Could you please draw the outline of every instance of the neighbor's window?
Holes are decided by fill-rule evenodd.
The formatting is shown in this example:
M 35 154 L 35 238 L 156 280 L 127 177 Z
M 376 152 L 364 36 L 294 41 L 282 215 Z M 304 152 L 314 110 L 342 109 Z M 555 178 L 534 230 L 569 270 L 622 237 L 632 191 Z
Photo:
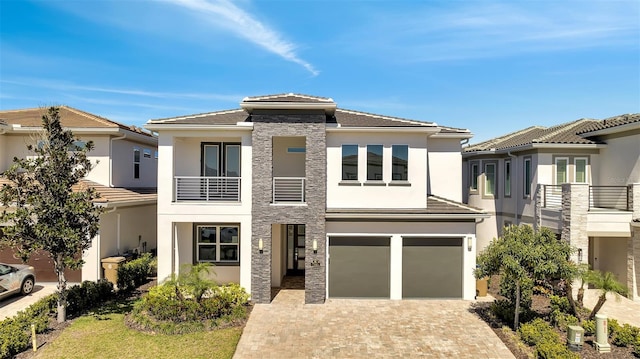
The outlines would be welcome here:
M 367 180 L 371 180 L 380 181 L 383 179 L 383 145 L 367 145 Z
M 504 168 L 504 193 L 505 197 L 510 197 L 511 195 L 511 162 L 509 161 L 505 161 Z
M 568 159 L 566 158 L 556 158 L 556 185 L 560 185 L 560 184 L 568 182 L 567 172 L 568 164 Z
M 408 181 L 408 145 L 392 145 L 392 181 Z
M 358 180 L 358 145 L 342 145 L 342 180 Z
M 477 190 L 478 188 L 479 167 L 477 163 L 471 163 L 470 168 L 470 189 L 473 190 Z
M 136 179 L 140 178 L 140 149 L 136 148 L 134 148 L 134 155 L 133 159 L 134 167 L 134 178 Z
M 217 225 L 196 225 L 196 261 L 201 262 L 239 263 L 239 226 Z
M 485 178 L 484 195 L 494 195 L 496 192 L 496 163 L 486 163 L 485 166 Z
M 524 195 L 525 197 L 530 196 L 531 192 L 532 179 L 531 168 L 531 160 L 530 158 L 526 158 L 525 160 L 524 158 L 524 166 L 523 170 L 524 182 L 523 180 L 524 188 Z
M 151 150 L 149 149 L 144 149 L 143 152 L 143 157 L 146 158 L 151 158 Z
M 587 167 L 588 159 L 586 158 L 577 158 L 574 160 L 575 170 L 575 182 L 582 183 L 587 183 Z

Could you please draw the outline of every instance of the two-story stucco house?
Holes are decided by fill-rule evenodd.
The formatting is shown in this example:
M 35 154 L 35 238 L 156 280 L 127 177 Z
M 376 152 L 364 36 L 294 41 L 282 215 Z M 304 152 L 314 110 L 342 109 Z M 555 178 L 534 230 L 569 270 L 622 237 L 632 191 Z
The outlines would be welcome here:
M 272 287 L 279 287 L 286 275 L 304 276 L 305 302 L 321 303 L 329 297 L 432 298 L 474 298 L 475 282 L 472 274 L 476 255 L 476 221 L 486 215 L 482 211 L 462 204 L 461 141 L 471 137 L 469 131 L 429 123 L 342 109 L 331 99 L 297 94 L 246 97 L 237 109 L 148 121 L 145 127 L 159 134 L 158 202 L 158 275 L 160 280 L 180 271 L 181 265 L 205 262 L 214 263 L 218 282 L 237 282 L 250 292 L 254 302 L 270 303 Z
M 77 186 L 76 190 L 91 187 L 95 188 L 101 197 L 95 203 L 106 208 L 100 219 L 100 232 L 93 240 L 91 248 L 82 254 L 85 262 L 82 269 L 77 271 L 67 271 L 67 280 L 75 282 L 82 280 L 96 280 L 102 277 L 101 258 L 134 251 L 149 251 L 156 248 L 156 231 L 157 137 L 139 128 L 127 126 L 89 113 L 65 106 L 60 106 L 60 116 L 63 127 L 70 130 L 82 142 L 93 141 L 95 148 L 87 155 L 95 166 L 85 179 Z M 39 134 L 42 130 L 42 117 L 48 109 L 42 108 L 34 109 L 6 110 L 0 111 L 0 182 L 9 184 L 7 180 L 2 179 L 1 174 L 11 166 L 13 157 L 22 158 L 35 155 L 27 150 L 27 144 L 37 144 Z M 34 255 L 29 263 L 34 266 L 39 281 L 57 281 L 52 264 L 45 255 Z M 0 250 L 0 261 L 15 262 L 12 249 Z
M 465 200 L 468 204 L 487 210 L 492 216 L 477 226 L 479 250 L 483 248 L 494 238 L 499 236 L 504 225 L 526 223 L 531 225 L 548 227 L 578 249 L 572 258 L 577 262 L 588 263 L 592 268 L 614 273 L 620 282 L 627 285 L 633 298 L 640 298 L 638 283 L 640 276 L 640 165 L 640 114 L 628 114 L 601 120 L 583 119 L 547 128 L 531 127 L 477 144 L 466 147 L 463 152 L 465 186 L 464 191 Z

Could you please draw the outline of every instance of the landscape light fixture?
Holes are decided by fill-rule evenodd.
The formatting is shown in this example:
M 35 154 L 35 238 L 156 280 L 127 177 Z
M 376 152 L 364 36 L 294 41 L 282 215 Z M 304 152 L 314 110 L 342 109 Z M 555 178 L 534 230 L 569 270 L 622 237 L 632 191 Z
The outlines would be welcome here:
M 258 247 L 259 253 L 261 253 L 262 255 L 263 251 L 263 239 L 261 238 L 260 237 L 258 243 Z
M 581 263 L 583 259 L 583 253 L 582 248 L 579 248 L 578 251 L 578 262 Z

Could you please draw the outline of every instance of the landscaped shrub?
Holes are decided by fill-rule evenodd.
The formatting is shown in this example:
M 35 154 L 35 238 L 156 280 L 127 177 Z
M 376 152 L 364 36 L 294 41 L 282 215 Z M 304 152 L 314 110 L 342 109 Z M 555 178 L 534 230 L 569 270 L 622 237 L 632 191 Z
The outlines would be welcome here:
M 497 300 L 492 303 L 491 308 L 492 313 L 498 318 L 504 322 L 512 325 L 514 320 L 514 316 L 515 310 L 513 304 L 508 300 Z M 536 317 L 536 313 L 530 309 L 521 307 L 520 310 L 520 316 L 519 318 L 521 323 L 527 322 L 531 320 Z
M 608 318 L 610 319 L 607 319 L 608 333 L 608 337 L 612 339 L 621 328 L 617 320 Z
M 152 264 L 154 260 L 150 253 L 146 253 L 134 260 L 125 263 L 117 268 L 117 286 L 120 291 L 124 291 L 126 292 L 134 290 L 138 287 L 146 282 L 154 269 Z
M 563 342 L 559 341 L 551 342 L 553 341 L 544 341 L 536 344 L 536 354 L 537 358 L 544 359 L 579 359 L 580 357 L 577 353 L 571 352 Z
M 568 298 L 563 296 L 551 295 L 549 297 L 551 310 L 553 311 L 557 310 L 563 313 L 571 313 L 571 309 Z
M 580 324 L 578 318 L 570 314 L 563 312 L 559 309 L 554 309 L 550 314 L 550 320 L 551 324 L 560 329 L 566 331 L 568 326 Z
M 581 325 L 585 332 L 584 333 L 585 336 L 588 336 L 595 335 L 595 320 L 584 320 L 581 324 Z
M 67 292 L 67 313 L 76 315 L 96 307 L 102 304 L 113 297 L 113 284 L 106 280 L 102 279 L 97 282 L 87 281 L 82 282 L 81 285 L 75 285 L 69 288 Z
M 530 345 L 535 346 L 536 350 L 536 356 L 539 358 L 549 359 L 564 358 L 571 359 L 580 357 L 576 354 L 571 352 L 562 341 L 560 336 L 547 322 L 540 318 L 538 318 L 528 323 L 526 323 L 520 326 L 518 332 L 522 341 Z
M 617 330 L 614 334 L 612 342 L 615 346 L 626 347 L 631 346 L 635 344 L 640 334 L 640 328 L 632 326 L 628 324 L 625 324 Z
M 0 358 L 9 358 L 29 347 L 31 336 L 31 324 L 35 324 L 36 333 L 43 333 L 49 326 L 49 314 L 54 311 L 56 303 L 56 298 L 54 294 L 43 298 L 22 311 L 12 318 L 8 318 L 0 322 Z

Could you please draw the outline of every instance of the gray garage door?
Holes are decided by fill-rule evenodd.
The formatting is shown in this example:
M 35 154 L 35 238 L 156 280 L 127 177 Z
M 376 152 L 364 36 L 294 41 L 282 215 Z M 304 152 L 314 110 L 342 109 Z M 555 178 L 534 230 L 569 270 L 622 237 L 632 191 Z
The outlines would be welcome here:
M 462 238 L 403 238 L 403 246 L 402 291 L 403 298 L 462 298 L 463 261 Z
M 390 294 L 390 238 L 370 237 L 330 237 L 329 242 L 329 297 L 368 297 L 389 298 Z

